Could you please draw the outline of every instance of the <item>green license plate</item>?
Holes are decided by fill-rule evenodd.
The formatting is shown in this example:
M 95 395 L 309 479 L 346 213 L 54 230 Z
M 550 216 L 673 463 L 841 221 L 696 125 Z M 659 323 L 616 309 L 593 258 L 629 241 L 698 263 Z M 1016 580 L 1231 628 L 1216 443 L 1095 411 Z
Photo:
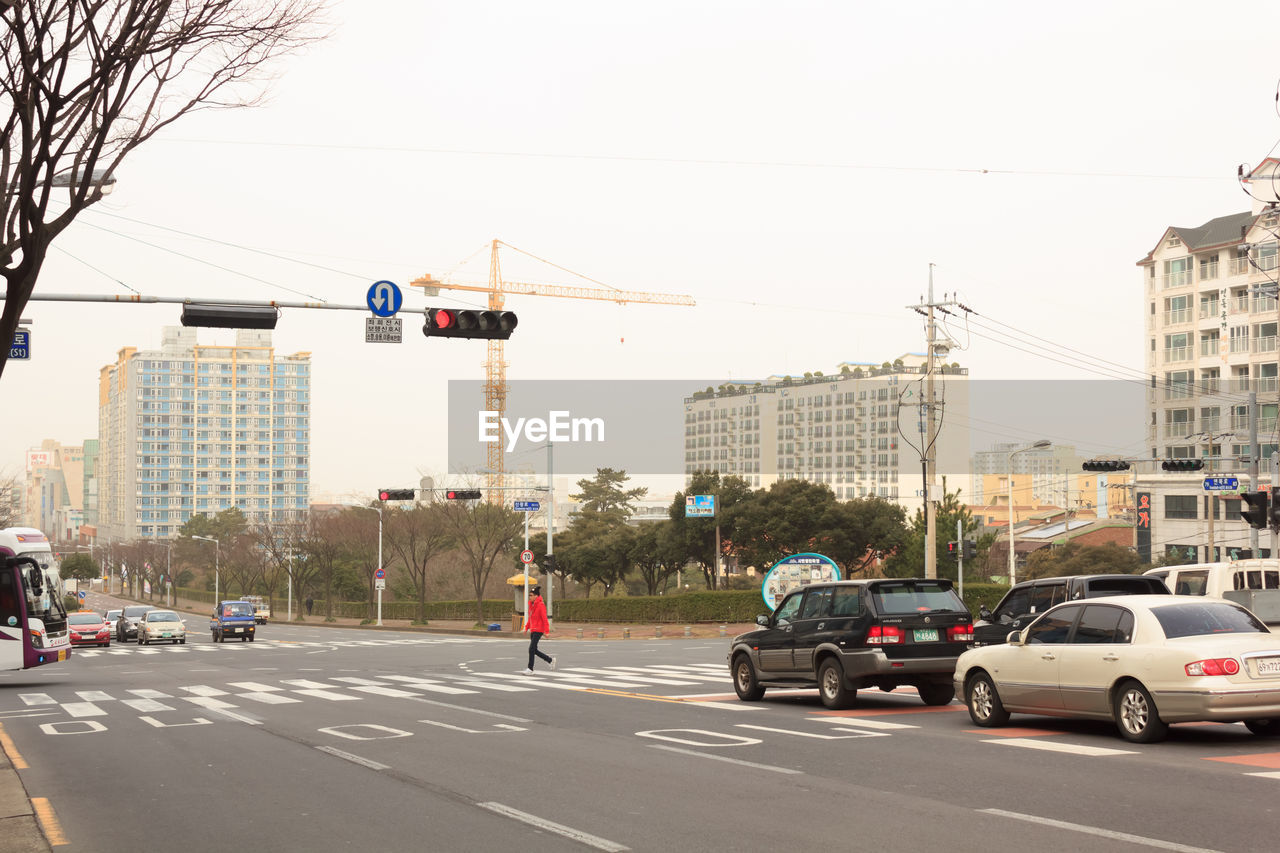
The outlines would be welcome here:
M 939 633 L 937 629 L 915 629 L 914 632 L 914 642 L 937 642 L 939 639 Z

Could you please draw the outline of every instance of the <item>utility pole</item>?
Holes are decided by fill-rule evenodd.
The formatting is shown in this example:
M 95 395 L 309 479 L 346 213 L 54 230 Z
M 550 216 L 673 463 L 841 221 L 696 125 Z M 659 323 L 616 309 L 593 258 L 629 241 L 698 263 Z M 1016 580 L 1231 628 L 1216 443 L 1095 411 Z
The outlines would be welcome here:
M 915 306 L 906 306 L 927 318 L 926 333 L 926 355 L 925 396 L 923 402 L 926 427 L 921 455 L 922 471 L 922 493 L 926 526 L 925 553 L 925 578 L 937 578 L 936 531 L 936 500 L 933 496 L 932 489 L 936 476 L 937 406 L 935 402 L 935 356 L 949 354 L 953 342 L 946 338 L 939 339 L 934 310 L 958 304 L 954 300 L 934 302 L 933 277 L 934 263 L 929 263 L 928 301 Z

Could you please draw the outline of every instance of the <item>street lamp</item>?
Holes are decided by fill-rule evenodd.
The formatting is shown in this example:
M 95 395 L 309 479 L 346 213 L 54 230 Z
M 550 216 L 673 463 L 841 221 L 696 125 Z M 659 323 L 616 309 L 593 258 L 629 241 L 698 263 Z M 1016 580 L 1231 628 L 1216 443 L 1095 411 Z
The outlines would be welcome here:
M 377 568 L 381 569 L 383 566 L 382 553 L 383 555 L 383 519 L 381 507 L 360 505 L 347 505 L 352 508 L 373 510 L 377 512 L 379 517 L 378 528 L 378 551 Z M 377 591 L 377 615 L 376 626 L 382 626 L 382 590 L 380 587 Z
M 219 590 L 220 586 L 219 579 L 220 545 L 218 538 L 204 536 L 192 535 L 191 538 L 196 540 L 209 541 L 215 543 L 215 587 L 214 606 L 216 607 L 219 602 Z
M 1042 439 L 1028 445 L 1008 452 L 1008 500 L 1009 504 L 1008 545 L 1009 553 L 1008 562 L 1010 581 L 1010 587 L 1016 583 L 1016 565 L 1015 548 L 1013 490 L 1013 458 L 1016 454 L 1031 450 L 1048 448 L 1051 444 L 1050 440 Z

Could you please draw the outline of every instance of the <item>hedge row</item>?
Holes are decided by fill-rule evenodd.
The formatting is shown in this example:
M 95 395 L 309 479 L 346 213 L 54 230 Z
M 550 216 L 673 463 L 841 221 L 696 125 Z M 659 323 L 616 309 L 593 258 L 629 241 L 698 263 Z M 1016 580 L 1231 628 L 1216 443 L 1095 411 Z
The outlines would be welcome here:
M 557 620 L 571 622 L 636 623 L 752 623 L 757 615 L 768 612 L 757 589 L 732 591 L 690 592 L 676 595 L 585 599 L 553 600 L 553 613 Z M 964 600 L 976 618 L 982 605 L 993 609 L 1009 588 L 1003 585 L 971 583 L 964 586 Z M 426 620 L 475 620 L 475 601 L 447 601 L 426 603 Z M 483 601 L 483 621 L 504 621 L 512 616 L 512 603 L 509 599 Z M 382 618 L 404 620 L 416 618 L 415 602 L 407 601 L 383 602 Z M 364 619 L 370 613 L 370 605 L 364 602 L 333 602 L 333 616 Z M 177 592 L 182 598 L 212 603 L 212 592 L 180 588 Z M 315 600 L 312 614 L 319 615 L 326 613 L 324 601 Z M 275 601 L 276 614 L 283 617 L 284 601 Z M 295 613 L 303 610 L 302 601 L 294 600 Z

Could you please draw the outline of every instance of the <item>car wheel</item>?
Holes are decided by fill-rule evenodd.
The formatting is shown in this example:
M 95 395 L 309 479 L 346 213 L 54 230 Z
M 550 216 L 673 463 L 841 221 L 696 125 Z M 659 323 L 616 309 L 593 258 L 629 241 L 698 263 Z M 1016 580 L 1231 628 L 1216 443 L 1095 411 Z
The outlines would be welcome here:
M 856 701 L 856 690 L 846 686 L 843 676 L 843 668 L 835 658 L 828 658 L 820 665 L 818 673 L 818 681 L 820 698 L 824 706 L 830 709 L 837 710 L 849 707 Z
M 917 690 L 923 702 L 930 706 L 944 706 L 950 703 L 955 697 L 955 690 L 952 683 L 925 682 L 918 685 Z
M 248 639 L 249 642 L 253 642 L 255 638 L 255 635 L 249 635 L 247 639 Z
M 176 641 L 176 643 L 183 644 L 185 644 L 186 640 L 187 639 L 183 638 L 181 639 Z
M 992 680 L 986 672 L 980 672 L 968 679 L 966 701 L 971 719 L 977 725 L 983 727 L 995 727 L 1004 725 L 1008 722 L 1010 715 L 1003 705 Z
M 759 686 L 754 670 L 748 655 L 744 654 L 740 654 L 734 659 L 733 672 L 733 680 L 736 694 L 741 701 L 758 701 L 764 696 L 765 688 Z
M 1246 720 L 1245 724 L 1249 731 L 1255 735 L 1266 737 L 1280 736 L 1280 718 L 1268 718 L 1266 719 L 1260 719 Z
M 1137 681 L 1128 681 L 1121 685 L 1114 698 L 1114 715 L 1116 724 L 1121 734 L 1126 740 L 1137 743 L 1152 743 L 1164 739 L 1168 731 L 1168 725 L 1161 720 L 1154 702 L 1149 692 Z

